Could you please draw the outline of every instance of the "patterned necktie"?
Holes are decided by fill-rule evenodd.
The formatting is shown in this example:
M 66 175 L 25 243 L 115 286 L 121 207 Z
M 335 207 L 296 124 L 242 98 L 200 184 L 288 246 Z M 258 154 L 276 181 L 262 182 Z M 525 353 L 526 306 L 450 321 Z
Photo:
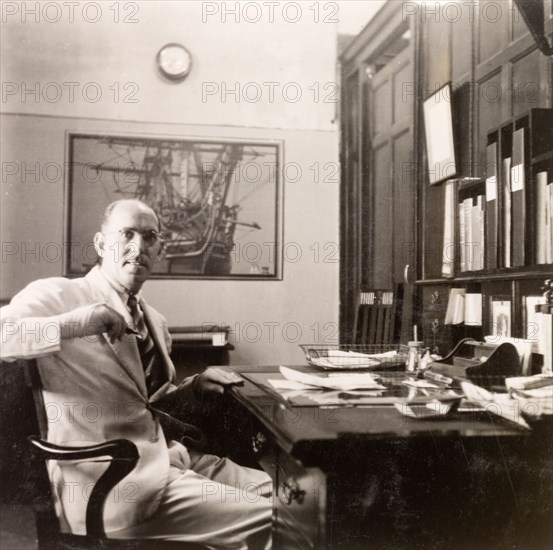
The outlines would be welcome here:
M 129 293 L 127 305 L 132 317 L 134 328 L 138 333 L 137 338 L 138 347 L 141 359 L 144 369 L 148 367 L 154 347 L 154 343 L 146 325 L 143 313 L 139 308 L 137 299 L 135 294 Z

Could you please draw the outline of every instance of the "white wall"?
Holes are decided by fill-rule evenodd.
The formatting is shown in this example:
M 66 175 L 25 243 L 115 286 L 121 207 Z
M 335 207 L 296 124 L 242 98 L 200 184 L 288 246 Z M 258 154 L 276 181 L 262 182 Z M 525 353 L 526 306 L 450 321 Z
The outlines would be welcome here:
M 113 2 L 101 2 L 102 12 L 97 23 L 86 22 L 98 15 L 92 10 L 85 14 L 76 8 L 73 23 L 64 9 L 60 21 L 49 23 L 59 15 L 54 10 L 36 15 L 4 14 L 6 23 L 2 25 L 2 75 L 5 95 L 2 99 L 2 204 L 1 237 L 3 245 L 1 298 L 6 300 L 34 278 L 63 275 L 63 263 L 51 244 L 64 242 L 65 177 L 35 180 L 34 174 L 21 172 L 23 167 L 44 169 L 48 162 L 64 166 L 66 131 L 122 132 L 184 136 L 232 137 L 284 140 L 285 163 L 298 162 L 304 175 L 297 183 L 284 182 L 284 241 L 300 245 L 302 256 L 298 261 L 285 261 L 283 281 L 202 281 L 196 280 L 150 281 L 144 291 L 150 302 L 167 316 L 171 324 L 192 325 L 212 321 L 226 323 L 238 332 L 232 335 L 237 347 L 231 358 L 233 363 L 270 364 L 301 361 L 301 354 L 294 342 L 300 328 L 302 343 L 330 338 L 338 322 L 338 183 L 323 181 L 325 163 L 338 164 L 337 103 L 323 101 L 335 89 L 336 23 L 313 23 L 314 13 L 303 4 L 300 21 L 287 23 L 277 7 L 272 24 L 266 12 L 258 23 L 235 23 L 230 13 L 223 23 L 221 13 L 202 18 L 202 7 L 219 5 L 207 2 L 139 2 L 136 23 L 114 23 Z M 154 58 L 161 45 L 174 41 L 185 44 L 195 58 L 192 72 L 183 83 L 170 83 L 157 74 Z M 233 88 L 250 83 L 250 93 L 260 88 L 263 93 L 257 102 L 220 94 L 201 98 L 206 83 Z M 90 93 L 101 89 L 102 98 L 95 103 L 82 96 L 84 88 Z M 317 184 L 312 167 L 317 162 L 322 170 Z M 274 82 L 275 97 L 270 99 L 266 82 Z M 290 100 L 297 89 L 302 91 L 302 99 L 295 103 Z M 122 100 L 132 90 L 137 104 Z M 24 89 L 37 89 L 38 95 L 21 93 Z M 131 14 L 122 10 L 120 3 L 120 19 Z M 113 94 L 117 86 L 121 92 L 117 101 Z M 287 83 L 288 97 L 281 92 Z M 76 96 L 68 97 L 72 85 Z

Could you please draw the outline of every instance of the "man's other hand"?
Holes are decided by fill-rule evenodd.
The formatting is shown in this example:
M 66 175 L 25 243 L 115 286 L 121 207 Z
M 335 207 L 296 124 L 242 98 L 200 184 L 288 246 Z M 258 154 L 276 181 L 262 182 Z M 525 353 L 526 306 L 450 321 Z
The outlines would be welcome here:
M 243 379 L 239 376 L 231 371 L 215 367 L 209 367 L 202 373 L 198 375 L 194 383 L 194 390 L 200 398 L 205 393 L 214 393 L 222 394 L 225 388 L 234 385 L 239 385 L 243 384 Z
M 99 303 L 85 306 L 75 309 L 60 316 L 61 335 L 63 339 L 79 338 L 106 333 L 112 343 L 122 338 L 128 325 L 122 315 L 106 304 Z

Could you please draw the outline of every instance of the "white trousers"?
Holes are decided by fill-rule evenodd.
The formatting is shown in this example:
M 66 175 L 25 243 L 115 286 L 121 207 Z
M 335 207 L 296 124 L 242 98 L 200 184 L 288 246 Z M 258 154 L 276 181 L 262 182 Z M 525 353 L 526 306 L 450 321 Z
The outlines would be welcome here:
M 171 442 L 169 446 L 171 466 L 167 485 L 156 513 L 143 523 L 119 531 L 106 533 L 109 538 L 135 538 L 146 539 L 150 538 L 201 543 L 216 549 L 242 550 L 271 548 L 272 484 L 270 477 L 263 471 L 242 467 L 227 459 L 188 450 L 178 443 Z

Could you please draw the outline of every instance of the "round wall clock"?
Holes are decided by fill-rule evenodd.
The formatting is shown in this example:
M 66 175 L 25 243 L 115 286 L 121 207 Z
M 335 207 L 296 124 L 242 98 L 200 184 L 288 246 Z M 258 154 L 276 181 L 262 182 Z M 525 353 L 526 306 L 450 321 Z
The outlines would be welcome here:
M 192 66 L 192 57 L 189 51 L 182 45 L 175 43 L 170 43 L 161 48 L 157 55 L 157 62 L 159 70 L 164 76 L 173 80 L 183 80 L 189 73 Z

